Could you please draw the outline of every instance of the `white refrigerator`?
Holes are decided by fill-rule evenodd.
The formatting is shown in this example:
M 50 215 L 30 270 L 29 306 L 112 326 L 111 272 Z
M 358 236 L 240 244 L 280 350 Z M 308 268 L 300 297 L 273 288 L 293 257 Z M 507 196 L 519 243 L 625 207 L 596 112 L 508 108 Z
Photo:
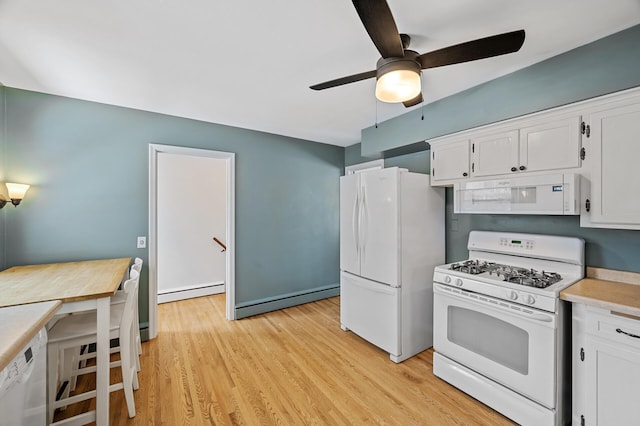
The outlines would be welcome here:
M 429 175 L 414 173 L 395 167 L 346 175 L 340 178 L 340 317 L 342 330 L 351 331 L 389 353 L 391 360 L 398 363 L 432 346 L 433 338 L 433 304 L 432 279 L 434 267 L 445 263 L 445 198 L 443 189 L 430 186 Z

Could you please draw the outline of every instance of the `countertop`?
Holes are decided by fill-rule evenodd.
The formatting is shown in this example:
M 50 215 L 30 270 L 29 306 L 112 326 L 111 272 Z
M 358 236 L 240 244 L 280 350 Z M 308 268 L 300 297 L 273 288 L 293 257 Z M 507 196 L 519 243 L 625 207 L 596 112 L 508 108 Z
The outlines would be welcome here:
M 587 277 L 564 290 L 560 294 L 560 299 L 575 303 L 580 303 L 606 309 L 620 313 L 640 317 L 640 273 L 610 270 L 598 268 L 587 268 Z
M 48 264 L 18 266 L 10 268 L 0 272 L 0 307 L 47 301 L 58 300 L 70 302 L 109 296 L 113 294 L 122 280 L 130 264 L 131 258 L 120 258 L 116 259 L 108 259 Z
M 57 300 L 45 302 L 0 308 L 0 370 L 4 369 L 10 362 L 29 342 L 46 323 L 51 319 L 61 306 L 61 302 Z

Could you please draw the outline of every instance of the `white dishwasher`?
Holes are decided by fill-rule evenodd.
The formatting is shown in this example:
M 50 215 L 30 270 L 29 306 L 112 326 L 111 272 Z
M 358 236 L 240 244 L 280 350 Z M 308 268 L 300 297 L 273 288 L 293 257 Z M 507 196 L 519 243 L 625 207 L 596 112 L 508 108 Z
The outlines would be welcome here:
M 47 336 L 46 331 L 43 327 L 21 351 L 0 373 L 0 426 L 41 426 L 46 424 L 46 354 Z

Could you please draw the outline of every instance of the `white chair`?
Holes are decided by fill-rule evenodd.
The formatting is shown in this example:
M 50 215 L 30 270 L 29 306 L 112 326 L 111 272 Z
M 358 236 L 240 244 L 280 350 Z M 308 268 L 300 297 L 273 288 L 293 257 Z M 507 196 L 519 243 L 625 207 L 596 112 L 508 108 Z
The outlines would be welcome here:
M 64 381 L 68 381 L 63 395 L 68 397 L 69 391 L 74 391 L 77 383 L 76 376 L 71 374 L 73 366 L 79 363 L 80 367 L 85 367 L 87 359 L 95 358 L 95 353 L 90 353 L 88 345 L 84 345 L 78 348 L 70 348 L 61 355 L 60 367 L 61 371 L 59 377 Z M 134 305 L 135 312 L 134 323 L 134 332 L 138 357 L 135 357 L 136 371 L 141 372 L 141 365 L 139 357 L 142 353 L 141 341 L 139 323 L 138 302 L 137 296 Z M 122 289 L 117 291 L 111 298 L 111 305 L 124 304 L 126 301 L 127 293 Z M 139 280 L 143 263 L 143 259 L 136 257 L 130 268 L 127 279 L 132 277 L 132 271 L 137 271 Z M 110 348 L 111 353 L 116 353 L 120 351 L 120 346 Z
M 136 300 L 135 309 L 135 317 L 134 321 L 137 326 L 135 330 L 136 340 L 136 344 L 138 355 L 142 355 L 142 350 L 140 333 L 139 324 L 138 303 Z M 111 304 L 113 305 L 117 304 L 124 303 L 126 298 L 122 291 L 120 289 L 111 299 Z M 140 275 L 142 269 L 143 261 L 140 257 L 136 257 L 129 271 L 137 271 Z M 140 370 L 140 365 L 139 358 L 136 359 L 136 365 L 139 372 Z
M 70 376 L 76 376 L 97 371 L 95 366 L 78 368 L 78 362 L 65 364 L 64 359 L 65 350 L 91 344 L 95 344 L 97 340 L 96 333 L 97 328 L 95 311 L 74 315 L 70 315 L 62 318 L 49 330 L 47 358 L 48 358 L 47 402 L 48 420 L 52 422 L 55 409 L 96 397 L 96 390 L 91 391 L 69 397 L 64 397 L 56 401 L 57 383 L 66 377 L 59 377 L 64 365 L 71 365 Z M 134 322 L 134 304 L 137 299 L 139 280 L 139 273 L 134 270 L 124 284 L 124 290 L 127 296 L 125 303 L 112 306 L 111 311 L 110 339 L 118 338 L 120 342 L 120 360 L 109 363 L 111 368 L 121 366 L 123 382 L 110 385 L 110 392 L 123 389 L 128 410 L 129 417 L 135 417 L 135 405 L 132 391 L 139 388 L 135 359 L 137 355 L 134 327 L 138 327 Z
M 138 355 L 135 360 L 138 373 L 141 369 L 139 357 L 142 353 L 141 339 L 140 335 L 138 305 L 138 300 L 136 300 L 134 304 L 135 313 L 134 322 L 135 327 L 134 330 L 136 342 L 136 346 Z M 118 290 L 111 298 L 111 305 L 124 304 L 126 300 L 126 292 L 123 290 Z M 130 268 L 129 277 L 131 277 L 132 271 L 136 271 L 140 276 L 143 263 L 143 259 L 136 257 Z M 73 357 L 73 363 L 79 359 L 89 359 L 95 356 L 89 353 L 83 353 L 83 350 L 87 350 L 87 348 L 83 347 L 76 352 L 80 354 L 80 357 Z M 112 353 L 119 352 L 119 347 L 111 348 Z M 75 389 L 75 381 L 73 378 L 72 381 L 71 390 Z

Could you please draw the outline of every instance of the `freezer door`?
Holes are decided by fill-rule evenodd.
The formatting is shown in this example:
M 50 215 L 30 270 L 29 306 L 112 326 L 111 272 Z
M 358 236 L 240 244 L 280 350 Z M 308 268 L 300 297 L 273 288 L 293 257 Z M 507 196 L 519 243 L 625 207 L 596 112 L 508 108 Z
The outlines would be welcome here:
M 362 196 L 361 201 L 360 249 L 361 276 L 395 287 L 400 286 L 399 268 L 400 248 L 399 217 L 399 172 L 397 168 L 370 171 L 361 175 Z
M 353 174 L 340 177 L 340 269 L 355 274 L 360 274 L 360 263 L 359 254 L 360 250 L 358 245 L 359 240 L 360 201 L 359 174 Z
M 342 328 L 350 330 L 371 343 L 396 356 L 401 356 L 400 307 L 400 289 L 374 282 L 342 272 L 340 280 L 341 290 L 340 304 Z

